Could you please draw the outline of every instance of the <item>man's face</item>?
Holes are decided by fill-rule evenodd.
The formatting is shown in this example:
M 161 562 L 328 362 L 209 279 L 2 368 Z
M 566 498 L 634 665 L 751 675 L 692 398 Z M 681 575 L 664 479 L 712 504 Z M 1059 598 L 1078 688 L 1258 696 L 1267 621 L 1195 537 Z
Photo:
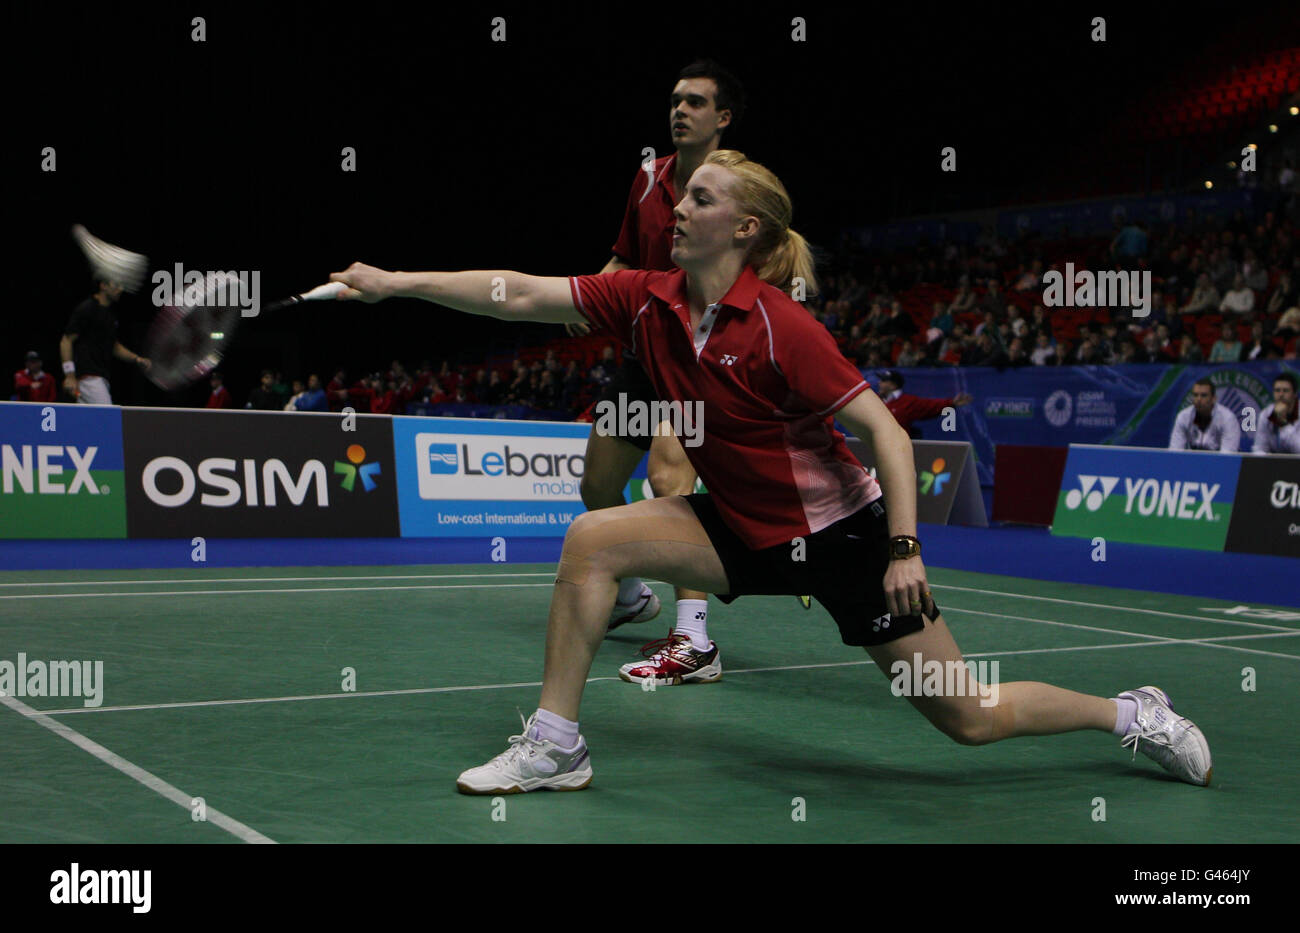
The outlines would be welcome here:
M 310 374 L 308 381 L 308 389 L 312 391 L 318 390 L 320 387 L 320 381 L 318 376 L 314 374 Z
M 670 130 L 674 146 L 680 149 L 705 145 L 718 136 L 731 121 L 731 113 L 727 110 L 719 112 L 716 107 L 717 84 L 710 78 L 689 78 L 678 81 L 673 90 L 670 101 Z
M 262 375 L 261 380 L 261 384 L 264 389 L 270 389 L 273 384 L 273 377 L 270 373 Z
M 123 293 L 123 288 L 121 284 L 114 282 L 101 282 L 100 287 L 100 293 L 111 303 L 116 303 L 120 298 Z
M 1201 415 L 1210 415 L 1215 405 L 1215 393 L 1212 388 L 1202 385 L 1194 385 L 1192 393 L 1192 401 L 1197 413 Z
M 1286 380 L 1278 380 L 1274 383 L 1273 390 L 1274 409 L 1276 413 L 1288 416 L 1296 403 L 1296 390 Z
M 898 386 L 890 379 L 881 377 L 880 382 L 880 392 L 881 396 L 887 396 L 897 390 Z
M 672 242 L 671 258 L 679 266 L 686 268 L 690 265 L 698 267 L 725 254 L 729 250 L 744 247 L 753 241 L 758 232 L 758 221 L 754 217 L 741 215 L 739 206 L 731 195 L 732 174 L 719 165 L 704 164 L 691 176 L 685 195 L 673 210 L 677 221 Z
M 26 366 L 29 374 L 32 375 L 39 373 L 42 367 L 42 361 L 39 359 L 32 359 L 27 361 Z

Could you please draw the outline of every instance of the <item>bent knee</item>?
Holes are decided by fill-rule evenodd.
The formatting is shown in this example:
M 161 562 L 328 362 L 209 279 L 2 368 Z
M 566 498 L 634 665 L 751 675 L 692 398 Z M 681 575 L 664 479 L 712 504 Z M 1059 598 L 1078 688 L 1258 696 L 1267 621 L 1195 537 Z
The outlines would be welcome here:
M 958 744 L 966 746 L 978 746 L 988 744 L 995 740 L 993 708 L 969 704 L 941 709 L 937 714 L 930 717 L 934 725 L 944 734 Z
M 647 477 L 656 497 L 660 498 L 677 495 L 687 495 L 694 491 L 695 481 L 695 472 L 689 461 L 684 459 L 680 461 L 651 462 L 647 467 Z

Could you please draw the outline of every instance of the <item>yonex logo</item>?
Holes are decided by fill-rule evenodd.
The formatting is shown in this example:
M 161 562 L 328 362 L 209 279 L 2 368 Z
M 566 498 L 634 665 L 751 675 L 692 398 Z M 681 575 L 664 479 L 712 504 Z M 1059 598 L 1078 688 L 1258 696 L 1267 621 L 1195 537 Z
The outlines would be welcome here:
M 426 467 L 429 473 L 438 474 L 453 474 L 459 471 L 459 455 L 455 444 L 437 443 L 429 443 L 427 451 Z
M 90 472 L 98 447 L 90 446 L 81 451 L 72 446 L 37 445 L 34 451 L 31 445 L 13 446 L 6 443 L 0 450 L 0 461 L 3 478 L 3 493 L 13 493 L 15 485 L 26 494 L 75 494 L 82 490 L 94 496 L 108 491 L 97 486 Z M 70 466 L 76 471 L 70 481 L 64 477 L 65 467 L 59 462 L 66 456 L 71 462 Z
M 729 366 L 733 365 L 738 359 L 738 355 L 725 354 L 721 354 L 721 361 L 722 365 Z
M 1119 477 L 1105 476 L 1094 476 L 1079 474 L 1079 480 L 1082 488 L 1069 491 L 1065 499 L 1065 504 L 1068 509 L 1075 510 L 1082 504 L 1086 504 L 1088 511 L 1097 511 L 1115 488 L 1119 481 Z M 1094 487 L 1100 482 L 1100 489 Z
M 872 632 L 878 632 L 883 628 L 890 628 L 891 613 L 887 613 L 881 617 L 873 619 L 873 623 Z

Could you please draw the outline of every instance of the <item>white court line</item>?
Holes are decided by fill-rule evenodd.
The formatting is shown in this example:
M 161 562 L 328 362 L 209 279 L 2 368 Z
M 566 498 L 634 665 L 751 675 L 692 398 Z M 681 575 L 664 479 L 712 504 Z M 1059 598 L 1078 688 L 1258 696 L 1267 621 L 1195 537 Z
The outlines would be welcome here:
M 123 585 L 151 585 L 174 584 L 283 582 L 373 580 L 482 578 L 515 577 L 554 577 L 555 573 L 534 573 L 495 573 L 375 575 L 323 575 L 288 577 L 267 577 L 247 576 L 231 578 L 198 578 L 191 580 L 179 578 L 147 580 L 107 580 L 0 583 L 0 587 L 45 587 L 68 586 Z
M 43 711 L 44 715 L 51 716 L 78 714 L 257 704 L 336 699 L 364 698 L 478 691 L 542 686 L 542 681 L 406 689 L 255 698 L 174 702 L 168 703 L 94 707 L 76 707 Z M 1022 649 L 963 654 L 965 659 L 1033 654 L 1190 644 L 1208 644 L 1212 647 L 1230 647 L 1210 644 L 1210 639 L 1179 639 L 1145 636 L 1157 640 L 1096 645 Z M 855 666 L 875 663 L 869 659 L 862 660 L 744 669 L 729 669 L 724 673 L 728 676 L 751 673 L 788 671 Z M 1213 641 L 1295 637 L 1300 634 L 1259 634 L 1215 637 Z M 586 683 L 613 682 L 620 678 L 602 677 L 587 678 Z M 1300 660 L 1300 656 L 1266 652 L 1255 652 L 1293 660 Z
M 344 592 L 452 589 L 487 588 L 511 588 L 552 587 L 553 582 L 540 583 L 452 584 L 444 584 L 351 587 L 347 586 L 304 588 L 234 589 L 169 591 L 145 591 L 122 593 L 65 593 L 0 595 L 0 600 L 66 599 L 81 599 L 99 597 L 127 598 L 131 597 L 262 594 Z
M 1143 614 L 1224 624 L 1291 631 L 1300 630 L 1294 627 L 1282 626 L 1239 620 L 1232 620 L 1213 617 L 1206 617 L 1126 606 L 1088 602 L 1026 594 L 998 591 L 951 585 L 930 583 L 931 589 L 946 589 L 1021 599 L 1031 599 L 1077 606 L 1109 609 Z
M 26 718 L 39 724 L 105 763 L 186 810 L 190 812 L 192 797 L 162 779 L 127 760 L 62 723 L 52 719 L 48 714 L 34 709 L 14 698 L 0 694 L 0 702 Z M 206 807 L 207 820 L 247 843 L 274 844 L 275 841 L 212 807 Z

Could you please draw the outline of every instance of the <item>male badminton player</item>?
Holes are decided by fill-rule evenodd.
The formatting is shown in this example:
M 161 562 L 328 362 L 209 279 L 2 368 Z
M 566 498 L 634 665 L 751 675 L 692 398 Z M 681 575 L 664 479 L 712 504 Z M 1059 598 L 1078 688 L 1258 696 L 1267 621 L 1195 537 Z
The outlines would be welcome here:
M 113 310 L 124 290 L 122 283 L 104 279 L 96 279 L 96 292 L 76 307 L 59 343 L 64 377 L 63 387 L 66 393 L 82 404 L 112 405 L 109 376 L 111 356 L 132 363 L 147 372 L 150 366 L 150 360 L 127 349 L 116 337 L 118 321 Z
M 472 794 L 583 789 L 592 779 L 592 762 L 577 720 L 585 679 L 604 635 L 621 578 L 647 575 L 731 599 L 748 594 L 812 594 L 829 610 L 846 644 L 864 646 L 879 670 L 891 678 L 894 666 L 937 663 L 968 682 L 908 700 L 935 726 L 960 744 L 979 745 L 1014 737 L 1093 729 L 1112 732 L 1186 782 L 1208 785 L 1212 774 L 1209 748 L 1199 728 L 1174 712 L 1169 697 L 1156 687 L 1140 687 L 1108 700 L 1033 681 L 1002 684 L 988 706 L 928 589 L 916 533 L 914 466 L 910 439 L 825 330 L 781 290 L 797 275 L 812 283 L 813 261 L 804 239 L 790 228 L 791 201 L 775 175 L 735 151 L 718 150 L 694 173 L 676 210 L 671 272 L 628 271 L 563 279 L 504 272 L 396 273 L 356 264 L 330 278 L 350 286 L 340 297 L 374 302 L 390 296 L 418 297 L 463 311 L 509 320 L 567 322 L 582 319 L 613 332 L 634 348 L 661 398 L 705 401 L 704 443 L 686 452 L 710 491 L 706 494 L 657 498 L 579 515 L 566 534 L 550 608 L 541 703 L 503 753 L 459 775 L 458 790 Z M 878 462 L 879 485 L 851 455 L 831 416 L 871 443 Z M 492 301 L 494 275 L 505 277 L 507 301 Z
M 740 121 L 746 98 L 740 80 L 716 62 L 701 60 L 682 68 L 670 97 L 670 130 L 675 153 L 655 160 L 648 171 L 639 171 L 630 191 L 621 228 L 603 274 L 629 269 L 668 270 L 674 268 L 671 256 L 676 196 L 709 154 L 718 149 L 723 132 Z M 623 490 L 642 456 L 649 450 L 647 475 L 655 497 L 690 494 L 697 478 L 679 440 L 667 424 L 649 426 L 645 433 L 604 433 L 593 428 L 588 441 L 581 492 L 586 509 L 595 510 L 624 505 Z M 619 675 L 630 683 L 652 680 L 658 685 L 716 682 L 722 675 L 720 650 L 707 634 L 707 593 L 676 587 L 676 625 L 646 660 L 624 664 Z M 622 364 L 596 403 L 618 407 L 621 398 L 631 405 L 648 407 L 660 397 L 631 350 L 625 348 Z M 608 629 L 654 618 L 660 611 L 659 599 L 637 575 L 621 579 Z M 570 333 L 584 333 L 585 324 L 570 325 Z

